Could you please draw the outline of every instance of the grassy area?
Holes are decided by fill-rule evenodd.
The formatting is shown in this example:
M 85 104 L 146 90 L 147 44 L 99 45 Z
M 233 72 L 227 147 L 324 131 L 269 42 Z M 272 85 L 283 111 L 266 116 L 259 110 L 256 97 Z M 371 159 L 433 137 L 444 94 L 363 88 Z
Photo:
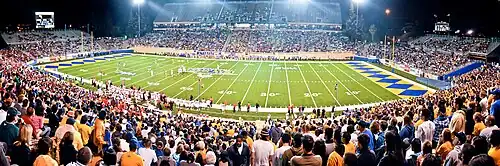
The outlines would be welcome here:
M 143 89 L 167 94 L 169 97 L 185 99 L 191 98 L 205 100 L 213 98 L 215 103 L 221 104 L 226 102 L 230 104 L 240 102 L 245 106 L 250 103 L 253 108 L 258 102 L 261 107 L 270 108 L 285 108 L 290 104 L 297 106 L 302 105 L 308 108 L 327 108 L 331 106 L 344 106 L 380 102 L 400 98 L 391 92 L 380 86 L 346 65 L 342 63 L 330 62 L 326 61 L 322 62 L 309 61 L 299 62 L 294 61 L 276 62 L 235 61 L 193 59 L 183 59 L 167 57 L 145 56 L 131 56 L 87 64 L 61 68 L 59 71 L 74 76 L 105 81 L 111 81 L 115 86 L 123 83 L 127 86 L 134 85 Z M 185 68 L 187 72 L 178 73 L 179 68 Z
M 224 113 L 217 109 L 207 109 L 203 110 L 183 110 L 184 113 L 195 114 L 201 114 L 208 115 L 212 117 L 218 117 L 222 118 L 239 120 L 241 118 L 242 120 L 251 121 L 261 120 L 262 121 L 266 120 L 269 114 L 271 115 L 271 119 L 277 119 L 282 120 L 286 119 L 286 114 L 285 112 L 279 113 L 275 113 L 257 112 L 259 113 L 253 112 L 249 112 L 249 113 L 242 111 L 244 112 L 237 112 L 233 113 L 231 109 L 231 111 L 227 111 Z M 337 116 L 342 114 L 342 112 L 340 111 L 336 111 L 335 114 Z M 331 112 L 327 111 L 326 112 L 326 116 L 329 117 L 331 116 Z M 173 112 L 176 113 L 178 112 Z

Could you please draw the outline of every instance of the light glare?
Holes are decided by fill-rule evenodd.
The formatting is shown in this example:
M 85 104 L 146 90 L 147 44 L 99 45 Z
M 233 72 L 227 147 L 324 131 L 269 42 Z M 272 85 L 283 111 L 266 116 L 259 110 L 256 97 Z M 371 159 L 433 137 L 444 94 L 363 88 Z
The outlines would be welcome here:
M 360 4 L 364 2 L 364 0 L 353 0 L 354 3 Z
M 146 0 L 133 0 L 133 3 L 137 5 L 143 4 L 145 1 Z

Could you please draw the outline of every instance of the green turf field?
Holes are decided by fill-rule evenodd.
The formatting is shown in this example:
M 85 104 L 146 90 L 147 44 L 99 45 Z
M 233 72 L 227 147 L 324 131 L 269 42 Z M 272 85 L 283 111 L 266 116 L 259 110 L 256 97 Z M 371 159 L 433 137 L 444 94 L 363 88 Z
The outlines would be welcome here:
M 165 93 L 170 97 L 188 99 L 191 95 L 196 99 L 208 99 L 212 96 L 215 103 L 234 103 L 241 101 L 245 106 L 247 102 L 254 106 L 257 102 L 263 107 L 285 107 L 290 104 L 303 105 L 310 108 L 319 107 L 354 105 L 380 102 L 390 100 L 399 99 L 399 97 L 360 74 L 341 62 L 312 62 L 304 61 L 300 62 L 290 61 L 285 62 L 255 61 L 233 61 L 175 58 L 154 56 L 144 56 L 134 55 L 110 60 L 59 69 L 58 71 L 78 77 L 101 80 L 111 80 L 114 85 L 119 85 L 123 80 L 127 86 L 134 85 L 152 91 Z M 200 69 L 205 68 L 216 69 L 218 65 L 220 70 L 226 70 L 221 74 L 211 74 Z M 189 71 L 178 75 L 178 70 L 182 65 Z M 338 89 L 334 90 L 337 83 Z

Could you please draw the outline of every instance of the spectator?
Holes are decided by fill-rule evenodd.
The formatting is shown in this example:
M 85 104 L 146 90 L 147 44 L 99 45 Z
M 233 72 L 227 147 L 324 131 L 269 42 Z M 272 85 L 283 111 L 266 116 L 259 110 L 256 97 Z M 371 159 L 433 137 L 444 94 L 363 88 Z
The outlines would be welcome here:
M 346 132 L 342 134 L 342 142 L 344 143 L 345 149 L 345 153 L 353 153 L 353 155 L 356 151 L 356 148 L 354 144 L 351 140 L 351 134 L 350 134 L 347 132 Z
M 377 165 L 376 158 L 376 157 L 373 151 L 369 149 L 369 147 L 370 137 L 366 134 L 362 134 L 357 138 L 358 142 L 358 147 L 359 153 L 357 161 L 358 161 L 357 165 L 370 166 Z
M 500 125 L 500 89 L 497 89 L 490 93 L 494 96 L 494 101 L 491 105 L 490 110 L 490 115 L 494 116 L 495 118 L 495 125 Z
M 417 159 L 417 166 L 425 166 L 423 165 L 423 161 L 425 157 L 425 156 L 429 154 L 432 155 L 432 143 L 430 141 L 426 141 L 422 146 L 422 153 Z
M 422 142 L 431 141 L 433 140 L 434 133 L 435 129 L 435 125 L 432 121 L 428 120 L 430 119 L 430 112 L 429 110 L 424 108 L 422 111 L 421 116 L 423 123 L 419 125 L 417 130 L 416 133 L 416 138 L 418 138 L 422 140 Z
M 405 156 L 406 161 L 409 166 L 416 166 L 417 164 L 417 158 L 421 155 L 422 151 L 421 152 L 422 145 L 420 139 L 416 138 L 414 138 L 411 142 L 411 147 L 406 153 L 406 158 Z
M 123 166 L 144 166 L 143 158 L 140 156 L 136 154 L 137 146 L 137 144 L 135 143 L 131 143 L 129 146 L 130 151 L 123 154 L 120 160 L 120 165 Z
M 144 143 L 144 148 L 140 148 L 138 151 L 138 153 L 144 161 L 144 165 L 149 166 L 153 164 L 151 163 L 156 163 L 157 161 L 157 159 L 155 151 L 151 149 L 152 144 L 150 140 L 149 139 L 145 139 L 143 143 Z
M 488 150 L 488 155 L 492 157 L 496 164 L 496 165 L 500 165 L 500 130 L 493 130 L 492 132 L 489 140 L 490 140 L 491 147 L 489 151 Z
M 327 161 L 328 161 L 329 154 L 326 154 L 326 146 L 324 141 L 320 139 L 316 141 L 315 142 L 313 148 L 313 154 L 318 155 L 321 157 L 322 161 L 322 165 L 325 166 L 327 165 Z
M 74 136 L 72 132 L 70 131 L 69 131 L 65 133 L 63 138 L 62 139 L 60 144 L 59 145 L 59 153 L 60 163 L 64 165 L 68 164 L 72 162 L 75 162 L 77 158 L 77 154 L 78 152 L 73 145 Z
M 253 165 L 263 166 L 264 165 L 272 165 L 272 160 L 274 153 L 274 145 L 270 142 L 269 137 L 269 133 L 268 135 L 267 129 L 263 129 L 260 134 L 261 139 L 260 140 L 256 140 L 253 144 L 252 154 L 253 156 Z
M 40 139 L 38 143 L 37 151 L 38 155 L 35 160 L 33 164 L 33 166 L 58 166 L 58 164 L 55 160 L 50 157 L 49 153 L 51 152 L 53 144 L 51 139 L 46 137 L 45 137 L 41 139 Z
M 486 127 L 483 122 L 483 117 L 480 112 L 475 112 L 473 116 L 474 122 L 475 122 L 474 129 L 472 134 L 475 136 L 479 136 L 481 131 L 486 128 Z
M 290 164 L 291 159 L 295 156 L 301 156 L 304 152 L 302 146 L 302 134 L 298 133 L 296 133 L 293 137 L 293 145 L 290 149 L 286 150 L 283 154 L 282 160 L 282 166 L 289 166 Z
M 170 148 L 166 147 L 164 149 L 163 147 L 164 156 L 159 156 L 158 162 L 158 166 L 167 166 L 165 165 L 175 166 L 176 164 L 175 160 L 172 159 L 171 154 Z
M 79 166 L 88 165 L 90 162 L 92 158 L 92 153 L 90 149 L 91 148 L 85 147 L 81 149 L 78 152 L 77 158 L 76 162 L 72 162 L 67 165 L 68 166 Z
M 475 156 L 469 161 L 469 165 L 467 166 L 494 166 L 496 165 L 492 157 L 489 156 L 485 154 L 482 154 Z
M 97 118 L 94 125 L 95 134 L 93 140 L 94 141 L 93 143 L 98 149 L 100 152 L 102 149 L 104 144 L 106 144 L 106 142 L 104 140 L 105 129 L 104 125 L 104 121 L 106 116 L 106 112 L 104 111 L 100 111 L 98 115 L 98 120 Z
M 209 151 L 208 153 L 207 151 L 206 158 L 206 165 L 204 166 L 215 166 L 217 159 L 215 153 L 213 151 Z
M 81 117 L 80 122 L 76 126 L 78 133 L 80 133 L 82 137 L 82 141 L 83 145 L 87 145 L 89 140 L 90 135 L 92 130 L 87 124 L 88 120 L 87 115 L 86 117 L 85 115 Z
M 441 161 L 439 156 L 436 156 L 432 154 L 426 154 L 424 157 L 423 162 L 422 160 L 422 165 L 427 166 L 441 166 Z
M 446 109 L 444 108 L 439 108 L 439 111 L 438 116 L 434 121 L 435 127 L 435 131 L 433 137 L 433 145 L 437 145 L 439 141 L 439 136 L 443 131 L 446 127 L 447 129 L 449 125 L 449 119 L 446 115 Z
M 369 150 L 374 150 L 374 143 L 375 139 L 371 131 L 370 130 L 366 130 L 366 127 L 369 127 L 369 123 L 368 123 L 364 121 L 360 121 L 358 124 L 358 129 L 360 133 L 361 134 L 365 134 L 369 137 L 368 144 L 369 142 L 368 146 Z
M 487 117 L 485 122 L 486 126 L 487 127 L 480 132 L 480 136 L 482 136 L 486 138 L 490 138 L 490 136 L 493 130 L 494 130 L 498 129 L 497 125 L 495 123 L 495 117 L 491 115 Z
M 489 146 L 488 142 L 486 138 L 482 136 L 475 136 L 472 141 L 472 145 L 473 145 L 477 154 L 487 154 L 488 150 L 489 150 Z
M 408 139 L 409 140 L 413 140 L 415 131 L 415 127 L 414 127 L 410 118 L 408 115 L 404 116 L 404 122 L 403 120 L 404 126 L 399 134 L 402 140 Z
M 234 166 L 243 166 L 250 165 L 250 163 L 251 157 L 250 159 L 251 152 L 247 144 L 243 142 L 243 137 L 242 135 L 238 135 L 236 138 L 236 142 L 229 148 L 228 149 L 228 156 Z
M 291 145 L 291 138 L 289 134 L 287 133 L 286 133 L 282 135 L 281 140 L 282 146 L 277 149 L 274 154 L 273 161 L 273 166 L 281 166 L 282 163 L 280 162 L 282 161 L 284 152 L 291 148 L 290 143 Z
M 6 120 L 0 124 L 0 132 L 3 134 L 0 134 L 0 142 L 6 142 L 9 147 L 13 145 L 14 141 L 15 141 L 19 134 L 19 129 L 15 124 L 17 121 L 18 112 L 15 108 L 11 107 L 9 107 L 7 113 Z
M 291 158 L 290 163 L 292 166 L 296 166 L 315 165 L 322 165 L 322 160 L 320 156 L 318 155 L 313 154 L 312 152 L 314 144 L 314 139 L 313 137 L 308 135 L 304 135 L 302 138 L 302 140 L 303 154 L 300 156 L 295 156 Z
M 328 156 L 327 165 L 328 166 L 343 166 L 344 164 L 344 159 L 339 155 L 340 154 L 335 151 L 334 151 Z M 344 133 L 345 136 L 347 134 L 349 137 L 349 135 L 350 134 Z M 349 153 L 351 152 L 346 152 Z
M 343 158 L 345 166 L 357 166 L 357 158 L 355 154 L 353 153 L 347 153 L 343 156 L 345 157 Z
M 400 144 L 399 135 L 397 135 L 391 131 L 390 131 L 386 133 L 385 138 L 385 144 L 386 152 L 384 156 L 377 165 L 382 166 L 404 165 L 405 161 L 401 149 L 399 149 L 401 145 Z
M 440 142 L 437 149 L 436 148 L 436 153 L 441 156 L 443 162 L 444 160 L 445 162 L 447 154 L 453 149 L 452 138 L 452 134 L 450 130 L 448 129 L 444 129 L 442 133 L 442 137 L 440 138 Z
M 34 161 L 31 157 L 31 152 L 32 134 L 33 130 L 31 126 L 32 125 L 22 125 L 20 129 L 19 136 L 19 137 L 16 142 L 14 142 L 9 154 L 11 162 L 11 164 L 16 164 L 20 166 L 27 166 L 32 165 L 33 161 Z

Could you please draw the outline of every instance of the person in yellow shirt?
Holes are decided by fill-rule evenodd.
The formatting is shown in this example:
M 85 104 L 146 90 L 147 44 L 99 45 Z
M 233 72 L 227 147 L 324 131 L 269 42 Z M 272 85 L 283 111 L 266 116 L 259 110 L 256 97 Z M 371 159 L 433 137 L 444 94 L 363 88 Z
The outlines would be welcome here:
M 131 142 L 129 145 L 130 151 L 123 154 L 120 160 L 120 165 L 123 166 L 144 166 L 144 162 L 142 157 L 138 155 L 137 156 L 136 149 L 137 151 L 137 146 L 135 142 Z
M 451 150 L 453 150 L 452 138 L 452 134 L 450 129 L 447 128 L 443 130 L 442 135 L 442 141 L 443 143 L 437 147 L 439 148 L 436 149 L 436 153 L 440 155 L 442 157 L 442 161 L 445 161 L 446 159 L 446 157 Z
M 40 139 L 38 143 L 37 148 L 39 155 L 35 160 L 33 164 L 33 166 L 58 166 L 58 165 L 57 161 L 52 158 L 49 154 L 51 152 L 53 145 L 53 140 L 47 137 L 43 137 L 45 138 Z
M 83 145 L 87 145 L 89 140 L 90 135 L 92 130 L 91 127 L 90 127 L 86 124 L 88 120 L 87 116 L 82 116 L 80 122 L 82 122 L 76 125 L 77 130 L 81 135 L 82 140 L 83 144 Z
M 333 151 L 329 156 L 327 162 L 327 166 L 344 166 L 343 159 L 336 151 Z
M 490 137 L 490 143 L 492 146 L 488 152 L 488 155 L 494 159 L 496 165 L 500 165 L 500 130 L 493 130 Z
M 472 134 L 475 136 L 479 136 L 480 132 L 485 128 L 486 128 L 485 124 L 483 122 L 483 117 L 480 112 L 476 112 L 473 116 L 473 118 L 475 122 L 474 129 Z
M 355 154 L 356 150 L 355 144 L 350 141 L 351 139 L 351 135 L 349 133 L 345 132 L 342 136 L 342 141 L 344 144 L 345 149 L 345 153 L 351 153 Z

